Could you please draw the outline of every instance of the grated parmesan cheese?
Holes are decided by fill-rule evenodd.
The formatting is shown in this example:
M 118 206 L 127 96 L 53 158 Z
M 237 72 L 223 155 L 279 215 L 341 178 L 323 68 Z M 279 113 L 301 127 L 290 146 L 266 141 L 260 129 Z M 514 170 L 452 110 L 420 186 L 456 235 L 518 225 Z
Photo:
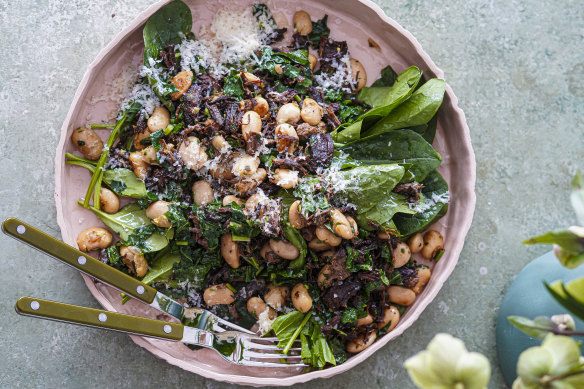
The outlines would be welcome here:
M 336 60 L 332 61 L 332 66 L 335 67 L 335 71 L 329 75 L 325 73 L 313 76 L 316 85 L 324 89 L 341 90 L 348 93 L 354 92 L 349 86 L 355 84 L 352 77 L 349 54 L 347 54 L 338 61 Z
M 256 19 L 252 13 L 252 9 L 248 7 L 243 11 L 237 11 L 222 9 L 215 14 L 209 27 L 203 26 L 199 32 L 200 40 L 186 40 L 176 46 L 181 53 L 181 67 L 199 73 L 204 70 L 217 75 L 222 75 L 227 73 L 229 69 L 223 64 L 236 64 L 253 56 L 255 51 L 261 46 L 263 32 L 260 32 Z

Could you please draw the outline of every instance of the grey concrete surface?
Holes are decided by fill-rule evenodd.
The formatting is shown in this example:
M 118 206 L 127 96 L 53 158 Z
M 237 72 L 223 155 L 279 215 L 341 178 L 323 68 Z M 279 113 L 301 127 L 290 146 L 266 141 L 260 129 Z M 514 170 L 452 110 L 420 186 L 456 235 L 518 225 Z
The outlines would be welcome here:
M 519 0 L 377 0 L 386 13 L 414 34 L 439 67 L 443 69 L 466 114 L 477 159 L 477 205 L 475 218 L 457 268 L 432 305 L 424 312 L 419 321 L 402 336 L 355 369 L 326 381 L 314 381 L 305 386 L 311 388 L 332 387 L 413 388 L 401 363 L 426 345 L 436 332 L 448 332 L 464 340 L 469 349 L 487 354 L 494 370 L 490 388 L 505 387 L 496 362 L 494 324 L 499 305 L 514 276 L 531 259 L 548 250 L 544 247 L 522 247 L 520 241 L 541 231 L 575 223 L 568 200 L 570 178 L 584 163 L 584 10 L 581 1 Z M 59 237 L 53 197 L 53 160 L 60 128 L 84 70 L 103 46 L 153 0 L 87 1 L 16 0 L 0 2 L 0 51 L 3 55 L 0 77 L 0 219 L 15 215 Z M 90 306 L 97 306 L 78 273 L 8 238 L 0 236 L 0 387 L 199 388 L 223 388 L 229 386 L 208 380 L 166 364 L 140 348 L 125 335 L 21 317 L 14 313 L 13 304 L 20 295 L 31 295 Z

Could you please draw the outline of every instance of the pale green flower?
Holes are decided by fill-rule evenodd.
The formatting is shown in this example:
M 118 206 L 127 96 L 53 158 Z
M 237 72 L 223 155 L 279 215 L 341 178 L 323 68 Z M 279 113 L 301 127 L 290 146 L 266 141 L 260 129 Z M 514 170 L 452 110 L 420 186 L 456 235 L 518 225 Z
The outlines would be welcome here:
M 584 360 L 580 355 L 579 344 L 570 337 L 548 334 L 544 340 L 541 346 L 533 347 L 526 350 L 520 355 L 517 366 L 518 377 L 513 385 L 513 389 L 579 389 L 584 388 Z
M 481 354 L 467 351 L 462 341 L 449 335 L 440 333 L 436 335 L 429 344 L 426 351 L 422 351 L 405 361 L 404 365 L 414 383 L 421 389 L 485 389 L 489 383 L 490 375 L 490 365 L 488 359 Z

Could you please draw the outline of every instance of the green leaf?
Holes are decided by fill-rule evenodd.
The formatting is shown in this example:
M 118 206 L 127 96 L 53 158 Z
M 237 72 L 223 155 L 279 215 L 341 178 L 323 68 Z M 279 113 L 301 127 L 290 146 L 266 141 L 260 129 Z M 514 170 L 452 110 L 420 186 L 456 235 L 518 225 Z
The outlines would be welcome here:
M 560 229 L 552 231 L 536 237 L 531 238 L 523 242 L 523 244 L 552 244 L 557 245 L 555 248 L 555 253 L 562 265 L 568 268 L 575 268 L 584 262 L 584 227 L 574 226 L 565 229 Z
M 320 41 L 320 36 L 328 37 L 330 34 L 330 30 L 327 25 L 328 14 L 321 19 L 316 21 L 317 22 L 312 22 L 312 30 L 308 37 L 312 44 L 313 48 L 318 48 Z
M 433 143 L 437 129 L 438 115 L 437 113 L 428 123 L 422 125 L 410 127 L 409 129 L 416 132 L 422 136 L 429 144 Z
M 140 199 L 148 197 L 144 182 L 137 177 L 133 171 L 123 168 L 117 168 L 110 170 L 105 170 L 103 177 L 103 181 L 117 194 L 124 197 L 128 197 Z
M 573 180 L 572 183 L 571 204 L 574 209 L 578 219 L 579 224 L 584 226 L 584 189 L 582 177 L 582 172 L 578 171 Z
M 577 297 L 567 290 L 567 287 L 561 281 L 557 281 L 551 284 L 544 283 L 545 287 L 555 300 L 567 309 L 573 314 L 583 320 L 584 320 L 584 301 L 580 300 L 582 299 L 581 294 Z M 575 284 L 571 287 L 573 291 L 579 291 L 583 288 L 582 284 L 584 284 L 584 277 L 573 281 Z
M 231 70 L 230 74 L 225 77 L 223 88 L 223 92 L 228 95 L 235 97 L 239 99 L 243 98 L 244 91 L 243 88 L 243 82 L 240 76 L 240 72 L 235 70 Z
M 387 66 L 381 70 L 380 74 L 380 78 L 379 78 L 370 86 L 373 87 L 377 87 L 392 86 L 397 80 L 398 76 L 396 72 L 389 65 Z
M 141 243 L 140 248 L 143 252 L 152 252 L 159 251 L 166 247 L 172 237 L 172 230 L 168 229 L 163 234 L 159 233 L 151 221 L 146 215 L 146 211 L 137 204 L 133 203 L 127 205 L 115 214 L 109 214 L 97 209 L 94 207 L 89 207 L 103 223 L 119 235 L 122 241 L 127 241 L 131 239 L 133 235 L 140 234 L 143 230 L 149 237 L 141 236 L 138 239 L 132 239 Z
M 509 316 L 507 319 L 516 327 L 523 332 L 528 335 L 532 337 L 540 339 L 544 339 L 548 333 L 552 332 L 556 327 L 555 323 L 546 317 L 538 317 L 533 320 L 524 317 L 518 316 Z
M 308 251 L 307 243 L 302 236 L 299 230 L 293 228 L 290 224 L 286 222 L 283 227 L 284 237 L 298 249 L 300 253 L 298 257 L 294 260 L 289 263 L 289 267 L 296 270 L 301 269 L 304 267 L 306 255 L 307 255 Z
M 367 131 L 372 125 L 389 114 L 411 96 L 421 77 L 421 72 L 417 67 L 412 66 L 400 74 L 394 84 L 390 87 L 364 87 L 357 96 L 359 100 L 375 107 L 357 118 L 355 122 L 349 125 L 340 127 L 331 133 L 333 140 L 337 143 L 348 143 L 356 141 L 362 137 L 362 133 Z
M 367 104 L 375 108 L 380 107 L 385 107 L 396 106 L 408 98 L 418 83 L 421 77 L 421 72 L 417 67 L 413 66 L 407 69 L 398 76 L 395 83 L 394 82 L 391 86 L 363 87 L 357 96 L 358 100 Z M 385 111 L 380 111 L 380 115 L 386 114 L 390 112 L 391 108 L 386 108 Z
M 584 370 L 581 362 L 580 349 L 579 344 L 570 337 L 548 334 L 545 338 L 541 346 L 531 347 L 520 354 L 517 365 L 518 381 L 514 382 L 514 387 L 539 388 L 543 389 L 548 388 L 580 388 L 584 383 Z
M 173 265 L 176 263 L 180 262 L 181 257 L 179 254 L 167 253 L 161 253 L 162 255 L 158 256 L 151 262 L 149 271 L 142 280 L 142 282 L 149 285 L 154 282 L 157 282 L 167 280 L 172 273 Z
M 417 206 L 411 207 L 408 205 L 406 196 L 404 195 L 391 192 L 386 199 L 384 199 L 367 211 L 362 214 L 359 209 L 355 218 L 360 228 L 370 231 L 374 229 L 369 224 L 369 220 L 380 226 L 386 226 L 391 221 L 395 214 L 399 213 L 404 214 L 416 214 L 418 210 Z M 423 198 L 421 198 L 421 204 L 423 204 Z
M 426 200 L 425 204 L 421 207 L 422 210 L 412 215 L 399 213 L 394 216 L 393 220 L 400 234 L 405 237 L 410 236 L 418 232 L 422 231 L 445 215 L 448 209 L 449 194 L 448 189 L 448 184 L 437 171 L 432 171 L 422 183 L 424 187 L 421 192 Z
M 445 82 L 441 79 L 431 79 L 414 92 L 410 98 L 393 110 L 383 119 L 378 122 L 370 129 L 366 131 L 362 138 L 375 136 L 381 134 L 397 129 L 420 125 L 428 123 L 435 115 L 442 102 L 445 90 Z
M 164 6 L 154 13 L 147 21 L 143 30 L 144 49 L 143 60 L 145 67 L 152 70 L 152 74 L 158 71 L 162 66 L 161 61 L 159 61 L 159 53 L 168 45 L 181 43 L 185 38 L 192 35 L 191 31 L 192 27 L 192 15 L 189 7 L 183 1 L 177 0 Z M 167 80 L 160 80 L 148 75 L 148 80 L 156 94 L 164 105 L 172 112 L 173 110 L 172 102 L 165 97 L 171 92 L 176 91 L 176 87 Z
M 405 175 L 404 180 L 421 182 L 424 181 L 428 174 L 437 168 L 440 164 L 442 159 L 440 155 L 422 136 L 411 130 L 399 130 L 380 135 L 372 138 L 352 143 L 340 149 L 351 157 L 361 163 L 369 165 L 375 165 L 391 163 L 407 163 L 412 165 Z
M 179 0 L 170 3 L 162 7 L 151 16 L 146 23 L 143 31 L 143 35 L 145 47 L 144 52 L 144 63 L 148 65 L 147 58 L 158 58 L 160 50 L 164 50 L 167 45 L 174 44 L 179 44 L 191 32 L 192 26 L 192 15 L 189 7 L 183 2 Z
M 384 164 L 380 165 L 359 166 L 349 170 L 335 172 L 330 174 L 329 178 L 333 188 L 334 193 L 337 198 L 356 205 L 358 210 L 362 213 L 367 211 L 376 205 L 383 199 L 387 198 L 393 189 L 402 178 L 405 171 L 404 167 L 397 164 Z
M 291 341 L 296 340 L 292 338 L 300 326 L 304 319 L 304 314 L 298 311 L 293 311 L 289 313 L 284 315 L 278 316 L 272 324 L 272 328 L 277 337 L 279 341 L 279 346 L 282 347 Z

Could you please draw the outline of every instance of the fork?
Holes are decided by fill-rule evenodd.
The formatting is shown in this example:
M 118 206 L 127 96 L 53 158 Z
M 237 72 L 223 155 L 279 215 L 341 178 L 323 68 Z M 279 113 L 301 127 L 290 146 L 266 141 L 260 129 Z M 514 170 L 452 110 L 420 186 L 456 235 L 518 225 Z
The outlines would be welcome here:
M 229 322 L 202 308 L 184 308 L 182 304 L 163 294 L 152 287 L 102 262 L 97 259 L 66 244 L 15 218 L 9 218 L 4 221 L 2 228 L 4 233 L 94 278 L 119 290 L 127 295 L 147 304 L 153 308 L 168 314 L 176 318 L 181 322 L 188 320 L 189 325 L 204 330 L 215 332 L 222 332 L 228 330 L 243 332 L 255 336 L 253 332 Z
M 236 331 L 227 331 L 220 333 L 214 333 L 197 328 L 185 326 L 181 324 L 173 323 L 90 308 L 30 297 L 22 297 L 16 302 L 15 309 L 18 314 L 22 315 L 111 330 L 137 335 L 169 340 L 212 349 L 218 352 L 226 361 L 238 365 L 258 367 L 303 367 L 308 366 L 301 362 L 300 347 L 289 349 L 296 355 L 282 354 L 283 349 L 277 346 L 278 338 L 260 338 Z

